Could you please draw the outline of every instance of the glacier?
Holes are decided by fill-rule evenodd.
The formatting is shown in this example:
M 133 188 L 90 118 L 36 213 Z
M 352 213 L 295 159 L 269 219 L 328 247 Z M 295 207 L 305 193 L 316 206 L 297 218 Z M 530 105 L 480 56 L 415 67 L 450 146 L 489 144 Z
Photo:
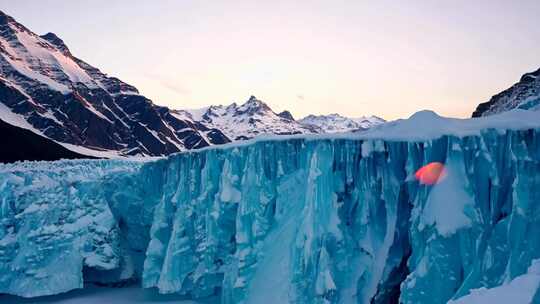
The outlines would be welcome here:
M 106 160 L 84 160 L 0 165 L 0 293 L 29 297 L 58 294 L 93 283 L 108 284 L 139 282 L 142 288 L 154 288 L 165 294 L 177 294 L 196 299 L 219 295 L 221 303 L 442 303 L 461 303 L 481 290 L 506 286 L 530 272 L 540 255 L 540 122 L 538 112 L 518 111 L 472 120 L 445 119 L 428 112 L 418 113 L 409 119 L 388 123 L 362 133 L 333 136 L 294 136 L 256 140 L 238 144 L 186 152 L 150 161 Z M 414 176 L 418 168 L 433 162 L 444 163 L 447 177 L 433 185 L 419 183 Z M 540 299 L 537 279 L 531 288 L 534 299 Z

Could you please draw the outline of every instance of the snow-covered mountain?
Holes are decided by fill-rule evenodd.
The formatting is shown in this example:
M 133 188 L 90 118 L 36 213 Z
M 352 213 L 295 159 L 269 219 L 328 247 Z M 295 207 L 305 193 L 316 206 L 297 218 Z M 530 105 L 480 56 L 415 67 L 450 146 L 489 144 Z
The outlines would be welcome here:
M 51 32 L 40 37 L 4 13 L 0 12 L 0 118 L 6 122 L 29 130 L 60 143 L 74 151 L 96 155 L 142 155 L 147 156 L 164 155 L 176 152 L 231 141 L 220 131 L 186 119 L 180 119 L 167 108 L 155 105 L 150 100 L 139 94 L 136 88 L 116 78 L 108 76 L 96 68 L 75 57 L 61 39 Z
M 235 103 L 225 106 L 221 105 L 213 106 L 195 110 L 181 110 L 175 111 L 176 116 L 180 118 L 191 119 L 205 125 L 210 128 L 215 128 L 221 130 L 228 137 L 235 140 L 247 139 L 262 135 L 280 135 L 321 133 L 321 130 L 315 126 L 304 125 L 294 120 L 291 114 L 287 111 L 277 114 L 265 103 L 259 100 L 255 96 L 251 96 L 244 104 L 239 105 Z
M 364 130 L 379 124 L 386 122 L 381 118 L 374 116 L 358 118 L 350 118 L 344 117 L 338 114 L 322 115 L 319 116 L 311 115 L 296 121 L 289 111 L 285 111 L 278 113 L 274 112 L 267 104 L 261 101 L 252 95 L 244 104 L 239 105 L 235 103 L 225 106 L 221 105 L 217 106 L 212 106 L 194 110 L 179 110 L 174 112 L 177 117 L 200 122 L 208 127 L 219 129 L 229 137 L 234 140 L 252 138 L 261 135 L 278 135 L 301 134 L 333 133 Z
M 39 36 L 0 11 L 0 119 L 12 125 L 30 130 L 38 135 L 54 141 L 75 152 L 100 157 L 140 155 L 145 156 L 156 156 L 238 140 L 247 139 L 262 135 L 278 135 L 328 133 L 366 129 L 384 120 L 374 117 L 351 119 L 334 114 L 325 116 L 309 116 L 297 122 L 288 110 L 277 114 L 266 104 L 253 96 L 241 106 L 235 103 L 227 106 L 212 106 L 197 110 L 173 110 L 153 104 L 151 100 L 139 94 L 136 88 L 104 73 L 73 55 L 67 46 L 59 37 L 52 33 Z
M 494 96 L 487 102 L 479 104 L 472 116 L 475 117 L 485 116 L 499 113 L 517 108 L 537 110 L 540 109 L 540 69 L 533 72 L 524 74 L 518 83 Z
M 381 118 L 376 116 L 372 116 L 356 118 L 350 118 L 342 116 L 336 113 L 337 114 L 321 115 L 310 115 L 297 121 L 304 125 L 308 125 L 316 127 L 320 129 L 325 133 L 333 133 L 355 131 L 368 129 L 374 126 L 381 124 L 385 122 L 385 120 Z

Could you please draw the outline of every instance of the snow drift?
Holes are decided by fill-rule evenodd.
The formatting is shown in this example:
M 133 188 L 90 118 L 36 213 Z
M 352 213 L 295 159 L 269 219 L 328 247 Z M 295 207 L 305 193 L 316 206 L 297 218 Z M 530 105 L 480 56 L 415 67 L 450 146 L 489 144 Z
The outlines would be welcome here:
M 0 166 L 0 292 L 28 297 L 55 294 L 82 287 L 88 282 L 112 283 L 128 280 L 140 280 L 142 287 L 199 298 L 220 294 L 222 303 L 443 303 L 467 296 L 474 290 L 496 288 L 526 274 L 533 261 L 540 258 L 540 207 L 540 121 L 534 112 L 516 111 L 497 116 L 472 120 L 448 120 L 427 112 L 359 134 L 336 137 L 290 137 L 279 140 L 261 140 L 240 145 L 186 152 L 150 162 L 104 161 L 66 161 L 50 163 L 23 163 Z M 419 184 L 414 177 L 416 170 L 431 162 L 442 162 L 447 169 L 445 179 L 433 185 Z

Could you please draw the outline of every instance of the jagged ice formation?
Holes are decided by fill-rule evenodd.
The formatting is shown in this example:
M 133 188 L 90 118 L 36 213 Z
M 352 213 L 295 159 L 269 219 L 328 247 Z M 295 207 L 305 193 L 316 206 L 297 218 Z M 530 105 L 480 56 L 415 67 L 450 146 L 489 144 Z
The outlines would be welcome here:
M 126 280 L 140 280 L 144 288 L 156 287 L 163 293 L 176 293 L 198 298 L 221 293 L 222 303 L 444 303 L 469 295 L 472 290 L 503 285 L 524 274 L 534 260 L 540 258 L 540 173 L 540 128 L 531 113 L 518 112 L 476 120 L 477 130 L 466 122 L 444 120 L 445 128 L 456 125 L 463 131 L 434 136 L 417 133 L 402 135 L 412 140 L 401 140 L 392 130 L 408 130 L 409 124 L 430 121 L 441 124 L 443 120 L 426 113 L 355 136 L 321 137 L 292 137 L 182 153 L 150 162 L 104 161 L 66 161 L 50 163 L 26 163 L 0 166 L 0 292 L 30 297 L 53 294 L 83 287 L 85 282 L 111 283 Z M 414 178 L 415 170 L 434 161 L 446 164 L 447 177 L 433 186 L 420 184 Z

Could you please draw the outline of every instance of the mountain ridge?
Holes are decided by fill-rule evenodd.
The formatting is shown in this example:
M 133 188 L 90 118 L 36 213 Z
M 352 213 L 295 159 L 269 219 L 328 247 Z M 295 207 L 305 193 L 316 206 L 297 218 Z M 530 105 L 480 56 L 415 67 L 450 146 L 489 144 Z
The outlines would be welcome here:
M 324 133 L 334 133 L 366 130 L 370 128 L 383 123 L 387 121 L 377 116 L 365 116 L 357 118 L 349 118 L 336 113 L 325 115 L 309 115 L 299 120 L 299 122 L 305 125 L 312 125 L 322 129 Z
M 233 103 L 229 105 L 216 105 L 194 110 L 177 110 L 176 113 L 192 119 L 201 123 L 209 127 L 213 127 L 221 130 L 230 138 L 234 140 L 248 139 L 262 135 L 281 135 L 304 134 L 313 134 L 320 133 L 318 129 L 308 126 L 303 126 L 293 119 L 291 115 L 284 114 L 279 115 L 275 112 L 265 103 L 252 95 L 245 103 L 241 104 Z
M 282 135 L 305 134 L 322 134 L 365 130 L 377 125 L 385 122 L 385 120 L 376 116 L 363 117 L 359 118 L 350 118 L 342 116 L 338 114 L 320 115 L 309 115 L 301 119 L 296 120 L 291 113 L 287 110 L 278 113 L 272 110 L 270 106 L 252 95 L 247 101 L 242 104 L 233 103 L 228 105 L 214 105 L 198 109 L 186 110 L 177 110 L 174 112 L 181 116 L 221 130 L 231 139 L 247 139 L 262 135 Z M 332 123 L 340 122 L 342 124 L 333 126 Z

